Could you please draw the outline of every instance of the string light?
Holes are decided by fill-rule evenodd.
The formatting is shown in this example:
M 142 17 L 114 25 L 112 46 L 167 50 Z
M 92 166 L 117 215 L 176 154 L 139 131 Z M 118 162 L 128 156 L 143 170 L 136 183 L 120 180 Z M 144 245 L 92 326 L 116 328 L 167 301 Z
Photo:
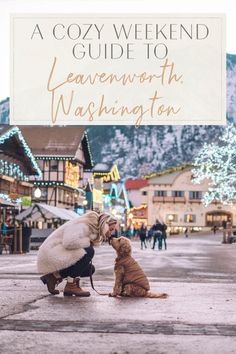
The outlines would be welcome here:
M 31 164 L 32 164 L 37 175 L 40 177 L 42 176 L 42 173 L 38 166 L 34 157 L 29 147 L 25 141 L 18 127 L 13 127 L 13 128 L 4 133 L 0 136 L 0 144 L 4 144 L 6 140 L 7 140 L 14 136 L 15 135 L 17 135 L 24 149 L 24 151 L 27 156 L 30 160 Z
M 138 211 L 144 209 L 148 208 L 147 207 L 147 205 L 142 205 L 138 207 L 134 207 L 129 210 L 131 211 Z
M 205 206 L 206 206 L 215 201 L 218 201 L 226 205 L 231 205 L 236 199 L 236 187 L 235 189 L 236 181 L 236 127 L 231 123 L 225 130 L 223 134 L 219 139 L 218 144 L 213 143 L 209 144 L 205 144 L 195 159 L 192 170 L 194 183 L 198 184 L 207 179 L 209 183 L 208 191 L 205 193 L 202 200 Z
M 21 169 L 19 165 L 4 160 L 0 160 L 0 173 L 1 175 L 5 175 L 19 180 L 27 181 L 30 179 L 24 173 Z
M 128 210 L 130 208 L 127 191 L 124 184 L 125 183 L 121 183 L 120 188 L 117 187 L 119 186 L 113 183 L 112 183 L 110 191 L 110 198 L 122 203 L 122 204 L 126 204 L 125 205 Z M 124 198 L 121 198 L 122 192 Z M 114 191 L 114 195 L 113 193 Z
M 93 160 L 91 151 L 88 137 L 87 131 L 85 131 L 82 139 L 82 142 L 84 138 L 87 145 L 87 147 L 89 154 L 89 156 L 91 164 L 91 169 L 94 165 L 94 161 Z
M 149 179 L 155 177 L 162 176 L 162 175 L 171 173 L 176 171 L 180 171 L 183 170 L 188 167 L 190 167 L 193 165 L 190 163 L 185 163 L 180 165 L 171 167 L 160 171 L 151 173 L 142 177 L 144 179 Z
M 112 167 L 111 171 L 98 172 L 94 171 L 93 174 L 94 177 L 99 176 L 103 177 L 103 182 L 118 181 L 120 180 L 120 177 L 117 165 L 116 164 Z
M 63 186 L 71 189 L 78 192 L 85 193 L 83 189 L 79 188 L 76 188 L 66 184 L 67 183 L 52 181 L 47 182 L 43 181 L 34 181 L 33 184 L 39 186 L 39 185 L 42 186 Z
M 63 161 L 71 160 L 69 161 L 73 160 L 76 160 L 75 157 L 68 156 L 64 157 L 66 156 L 41 156 L 37 155 L 39 156 L 35 156 L 35 159 L 38 160 L 65 160 Z

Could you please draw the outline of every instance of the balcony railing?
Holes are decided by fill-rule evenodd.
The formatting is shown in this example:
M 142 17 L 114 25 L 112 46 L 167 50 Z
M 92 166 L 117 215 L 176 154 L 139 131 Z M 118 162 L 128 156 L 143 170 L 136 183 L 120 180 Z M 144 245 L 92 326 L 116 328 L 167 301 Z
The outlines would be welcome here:
M 190 198 L 189 201 L 191 203 L 202 203 L 202 199 L 200 197 L 199 199 L 195 198 Z
M 153 199 L 154 204 L 155 202 L 164 203 L 184 203 L 186 202 L 186 198 L 184 197 L 165 196 L 163 197 L 158 196 L 154 196 Z

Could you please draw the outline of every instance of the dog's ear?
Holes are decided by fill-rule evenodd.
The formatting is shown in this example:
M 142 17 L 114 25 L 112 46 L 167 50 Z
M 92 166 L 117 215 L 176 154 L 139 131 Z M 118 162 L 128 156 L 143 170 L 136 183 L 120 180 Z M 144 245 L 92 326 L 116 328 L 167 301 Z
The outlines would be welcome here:
M 131 245 L 129 241 L 127 240 L 122 240 L 122 243 L 121 241 L 118 253 L 120 257 L 124 257 L 130 255 L 131 253 Z

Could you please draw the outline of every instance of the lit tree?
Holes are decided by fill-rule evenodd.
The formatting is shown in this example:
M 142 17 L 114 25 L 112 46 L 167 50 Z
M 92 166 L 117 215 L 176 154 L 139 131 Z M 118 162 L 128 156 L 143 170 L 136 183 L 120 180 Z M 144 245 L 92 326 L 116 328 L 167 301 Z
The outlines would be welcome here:
M 224 204 L 232 205 L 232 203 L 236 198 L 236 128 L 232 123 L 231 125 L 227 126 L 223 134 L 219 139 L 218 144 L 213 143 L 209 144 L 205 144 L 196 157 L 193 165 L 194 167 L 192 171 L 193 175 L 193 182 L 197 184 L 202 182 L 206 178 L 209 182 L 209 186 L 208 190 L 203 197 L 203 202 L 206 206 L 215 200 L 219 201 Z

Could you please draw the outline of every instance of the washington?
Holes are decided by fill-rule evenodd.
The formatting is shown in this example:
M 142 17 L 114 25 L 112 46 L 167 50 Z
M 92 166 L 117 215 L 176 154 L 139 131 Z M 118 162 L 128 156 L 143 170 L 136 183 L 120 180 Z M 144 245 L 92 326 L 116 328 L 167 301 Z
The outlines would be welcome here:
M 131 123 L 138 127 L 142 124 L 144 118 L 155 119 L 161 116 L 169 117 L 170 116 L 177 115 L 180 111 L 182 107 L 175 107 L 171 105 L 162 103 L 163 97 L 158 95 L 157 91 L 150 97 L 149 97 L 146 105 L 142 104 L 138 105 L 121 105 L 117 99 L 112 105 L 106 104 L 105 94 L 102 94 L 98 102 L 92 101 L 82 105 L 75 104 L 75 92 L 72 90 L 66 101 L 63 94 L 55 95 L 55 91 L 52 91 L 51 110 L 51 120 L 54 125 L 58 119 L 63 116 L 67 116 L 71 118 L 72 115 L 77 118 L 85 118 L 89 122 L 94 122 L 99 125 L 99 118 L 103 118 L 103 122 L 105 122 L 104 116 L 109 116 L 108 121 L 115 116 L 118 120 L 123 117 L 129 117 L 135 121 Z

